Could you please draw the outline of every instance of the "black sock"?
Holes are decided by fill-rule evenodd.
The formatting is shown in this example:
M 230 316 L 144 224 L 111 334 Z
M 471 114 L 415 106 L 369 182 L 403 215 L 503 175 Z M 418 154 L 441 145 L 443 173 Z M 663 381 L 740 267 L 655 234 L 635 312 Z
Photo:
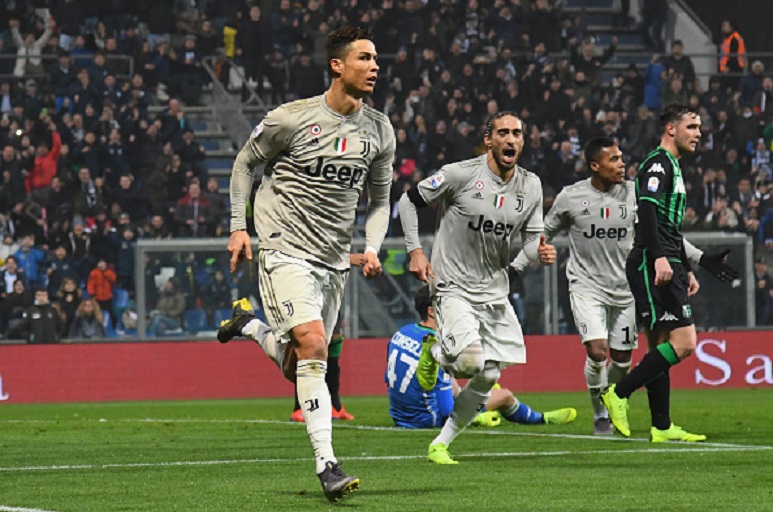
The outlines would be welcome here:
M 629 398 L 632 393 L 649 382 L 658 378 L 672 366 L 679 362 L 678 358 L 673 348 L 669 342 L 658 345 L 656 349 L 649 351 L 635 368 L 616 385 L 615 390 L 616 395 L 622 398 Z
M 297 384 L 295 385 L 294 402 L 294 407 L 293 411 L 296 411 L 300 409 L 301 408 L 300 405 L 297 394 Z
M 338 363 L 339 359 L 338 357 L 328 357 L 327 364 L 327 372 L 325 378 L 331 397 L 332 406 L 337 410 L 341 410 L 340 389 L 340 367 Z
M 666 430 L 671 426 L 670 413 L 670 375 L 667 369 L 660 377 L 646 384 L 648 395 L 649 406 L 651 412 L 652 426 L 661 430 Z

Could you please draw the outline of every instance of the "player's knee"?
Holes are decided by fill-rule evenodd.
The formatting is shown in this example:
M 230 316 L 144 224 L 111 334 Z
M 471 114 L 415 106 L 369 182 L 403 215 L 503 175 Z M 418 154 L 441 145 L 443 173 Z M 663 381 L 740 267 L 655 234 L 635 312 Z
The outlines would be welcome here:
M 459 373 L 464 376 L 475 376 L 481 373 L 485 367 L 485 361 L 482 353 L 467 353 L 463 352 L 457 359 L 456 363 Z
M 610 359 L 615 363 L 623 365 L 631 363 L 632 357 L 632 351 L 629 350 L 625 351 L 610 349 Z
M 587 356 L 594 361 L 598 362 L 602 362 L 606 361 L 606 357 L 607 347 L 605 340 L 598 339 L 600 340 L 593 340 L 589 341 L 585 344 Z
M 491 363 L 483 365 L 485 366 L 473 378 L 477 384 L 490 390 L 497 382 L 501 376 L 501 373 L 498 367 Z

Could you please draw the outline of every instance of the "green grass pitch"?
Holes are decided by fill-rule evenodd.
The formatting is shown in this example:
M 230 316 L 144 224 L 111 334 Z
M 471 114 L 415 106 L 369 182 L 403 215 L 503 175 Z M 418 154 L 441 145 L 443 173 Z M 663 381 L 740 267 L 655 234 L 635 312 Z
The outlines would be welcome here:
M 362 478 L 362 489 L 339 505 L 329 505 L 323 497 L 316 475 L 304 426 L 288 422 L 292 399 L 52 405 L 0 405 L 0 511 L 18 510 L 69 512 L 139 511 L 239 511 L 328 510 L 335 506 L 354 511 L 521 511 L 544 510 L 569 511 L 772 511 L 773 501 L 773 389 L 674 391 L 672 399 L 673 419 L 685 429 L 709 435 L 708 443 L 653 445 L 647 441 L 649 422 L 645 391 L 635 394 L 631 401 L 632 440 L 590 437 L 592 420 L 586 393 L 521 395 L 520 399 L 541 410 L 569 405 L 578 408 L 578 421 L 566 427 L 528 427 L 509 424 L 491 429 L 467 429 L 450 448 L 460 465 L 439 467 L 426 461 L 426 447 L 437 431 L 408 431 L 392 428 L 385 397 L 345 399 L 346 408 L 357 417 L 354 421 L 335 423 L 333 443 L 346 471 Z

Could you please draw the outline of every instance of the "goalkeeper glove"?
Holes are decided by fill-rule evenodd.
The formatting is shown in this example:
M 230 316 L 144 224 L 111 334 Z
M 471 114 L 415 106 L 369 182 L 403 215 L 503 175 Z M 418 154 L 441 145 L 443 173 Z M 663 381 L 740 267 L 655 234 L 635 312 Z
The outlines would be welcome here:
M 730 250 L 726 248 L 725 250 L 712 254 L 704 253 L 699 260 L 699 265 L 705 269 L 721 281 L 731 281 L 739 277 L 738 271 L 726 262 L 726 258 Z

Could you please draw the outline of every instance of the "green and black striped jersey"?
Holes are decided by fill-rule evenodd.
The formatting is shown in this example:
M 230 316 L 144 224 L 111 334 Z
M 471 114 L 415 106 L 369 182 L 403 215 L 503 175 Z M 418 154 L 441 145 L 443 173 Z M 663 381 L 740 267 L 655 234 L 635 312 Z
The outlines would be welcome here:
M 648 201 L 657 205 L 656 219 L 658 236 L 664 255 L 670 260 L 681 260 L 683 241 L 682 228 L 686 202 L 686 190 L 680 166 L 678 160 L 659 145 L 655 150 L 650 153 L 640 165 L 635 183 L 637 205 L 641 206 L 643 201 Z M 637 225 L 633 251 L 638 252 L 646 248 L 642 231 Z

